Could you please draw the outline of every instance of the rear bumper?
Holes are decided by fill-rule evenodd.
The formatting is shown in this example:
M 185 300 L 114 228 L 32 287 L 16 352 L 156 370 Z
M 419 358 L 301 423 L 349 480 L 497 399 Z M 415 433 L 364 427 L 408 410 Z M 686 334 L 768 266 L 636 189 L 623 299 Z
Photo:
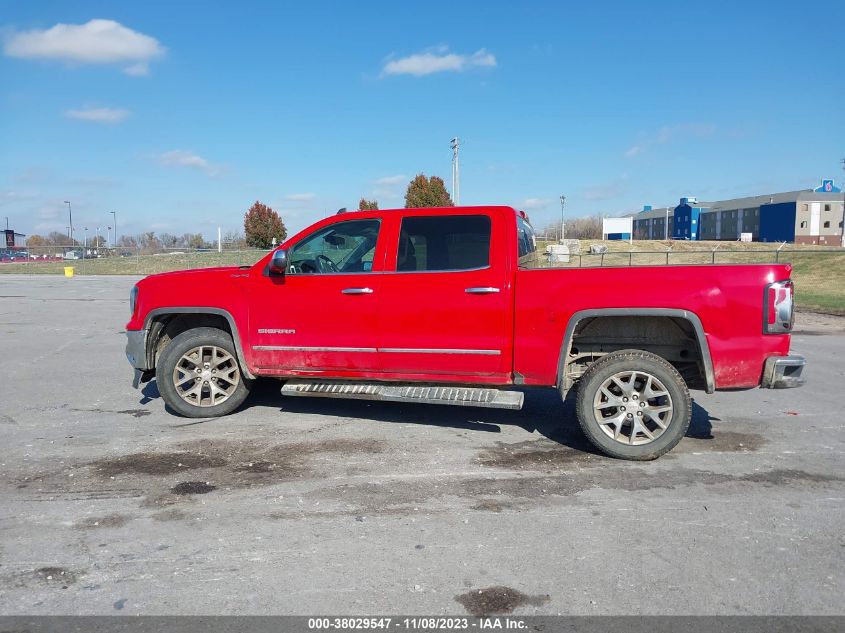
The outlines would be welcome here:
M 791 355 L 787 356 L 773 356 L 768 358 L 765 362 L 761 384 L 761 388 L 767 388 L 778 389 L 799 387 L 804 384 L 803 370 L 806 364 L 805 357 L 798 355 Z

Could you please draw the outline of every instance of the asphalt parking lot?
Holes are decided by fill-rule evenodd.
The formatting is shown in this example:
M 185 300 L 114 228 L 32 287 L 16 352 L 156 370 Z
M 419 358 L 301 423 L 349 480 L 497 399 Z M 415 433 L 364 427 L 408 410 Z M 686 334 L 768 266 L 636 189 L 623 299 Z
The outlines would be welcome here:
M 651 464 L 615 461 L 593 453 L 579 434 L 570 402 L 561 404 L 553 393 L 529 390 L 521 412 L 315 399 L 282 399 L 275 382 L 261 383 L 245 409 L 228 418 L 203 421 L 182 419 L 167 413 L 153 383 L 135 392 L 124 350 L 129 291 L 135 277 L 39 277 L 0 276 L 0 447 L 0 614 L 458 614 L 513 610 L 517 614 L 842 614 L 845 591 L 845 481 L 843 391 L 845 384 L 845 319 L 800 315 L 792 349 L 809 357 L 808 385 L 797 390 L 696 394 L 691 432 L 672 453 Z

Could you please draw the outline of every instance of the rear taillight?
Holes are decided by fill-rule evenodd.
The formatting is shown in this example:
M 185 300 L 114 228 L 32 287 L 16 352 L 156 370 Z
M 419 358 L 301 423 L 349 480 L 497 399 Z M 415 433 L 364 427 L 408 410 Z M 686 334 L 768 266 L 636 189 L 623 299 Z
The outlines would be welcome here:
M 793 325 L 793 284 L 791 280 L 772 283 L 767 286 L 764 297 L 764 333 L 782 333 L 791 332 Z

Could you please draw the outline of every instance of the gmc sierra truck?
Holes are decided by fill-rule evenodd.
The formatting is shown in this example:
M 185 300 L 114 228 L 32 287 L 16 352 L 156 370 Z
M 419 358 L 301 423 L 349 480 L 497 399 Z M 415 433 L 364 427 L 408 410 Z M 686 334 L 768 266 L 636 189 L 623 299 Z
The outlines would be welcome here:
M 533 230 L 524 214 L 504 205 L 349 212 L 329 217 L 298 233 L 253 266 L 192 270 L 153 275 L 142 280 L 131 290 L 127 356 L 135 370 L 134 387 L 155 377 L 160 394 L 173 412 L 190 418 L 228 415 L 244 402 L 256 377 L 278 377 L 283 395 L 414 402 L 519 409 L 527 387 L 553 388 L 563 397 L 575 387 L 577 419 L 586 436 L 602 452 L 621 459 L 652 460 L 674 447 L 686 433 L 692 416 L 689 388 L 707 391 L 801 386 L 804 358 L 789 353 L 793 320 L 791 265 L 711 265 L 557 268 L 540 266 Z

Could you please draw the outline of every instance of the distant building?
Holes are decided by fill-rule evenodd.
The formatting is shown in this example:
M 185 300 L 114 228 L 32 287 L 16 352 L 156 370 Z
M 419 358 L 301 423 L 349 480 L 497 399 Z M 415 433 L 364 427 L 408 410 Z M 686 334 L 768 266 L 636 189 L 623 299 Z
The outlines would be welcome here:
M 10 229 L 3 230 L 4 238 L 2 247 L 8 249 L 13 249 L 25 247 L 26 234 L 17 233 Z
M 843 244 L 843 222 L 845 218 L 845 204 L 841 190 L 835 186 L 833 180 L 824 180 L 819 188 L 711 202 L 700 202 L 694 197 L 681 198 L 677 207 L 647 208 L 634 215 L 634 239 L 725 240 L 738 241 L 743 233 L 750 234 L 753 241 L 772 242 L 788 242 L 838 246 Z

